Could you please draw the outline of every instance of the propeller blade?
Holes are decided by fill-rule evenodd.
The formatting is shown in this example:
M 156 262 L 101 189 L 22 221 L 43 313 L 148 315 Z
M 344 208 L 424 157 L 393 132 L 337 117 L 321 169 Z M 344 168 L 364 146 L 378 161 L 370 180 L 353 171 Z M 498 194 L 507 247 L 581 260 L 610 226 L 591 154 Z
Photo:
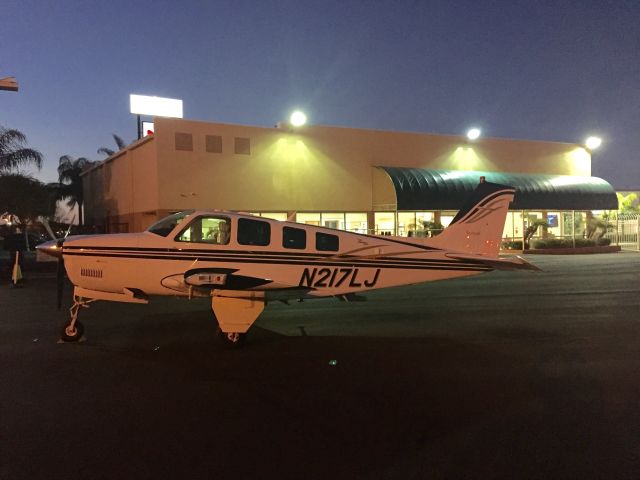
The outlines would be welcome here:
M 62 248 L 64 240 L 59 240 L 57 243 L 58 248 L 60 248 L 60 255 L 58 259 L 57 270 L 56 274 L 57 286 L 57 307 L 60 311 L 62 304 L 62 300 L 64 288 L 64 278 L 65 272 L 64 257 L 62 253 Z
M 57 278 L 57 307 L 60 311 L 62 304 L 62 300 L 64 288 L 64 272 L 65 270 L 63 257 L 61 256 L 58 261 L 56 276 Z
M 50 226 L 48 221 L 45 219 L 43 219 L 42 222 L 45 227 L 45 228 L 51 239 L 55 241 L 58 240 L 55 235 Z
M 75 213 L 69 225 L 69 227 L 63 238 L 66 239 L 67 237 L 70 233 L 72 227 L 75 220 Z

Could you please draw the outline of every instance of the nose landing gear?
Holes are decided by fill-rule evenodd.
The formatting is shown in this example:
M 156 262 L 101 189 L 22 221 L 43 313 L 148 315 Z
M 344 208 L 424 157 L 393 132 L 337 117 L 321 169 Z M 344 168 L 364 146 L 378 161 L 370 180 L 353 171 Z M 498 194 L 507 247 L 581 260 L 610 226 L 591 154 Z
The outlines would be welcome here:
M 61 332 L 61 340 L 65 342 L 77 342 L 82 338 L 84 331 L 84 325 L 77 320 L 80 308 L 88 308 L 90 303 L 96 300 L 94 299 L 88 299 L 74 294 L 73 299 L 73 305 L 69 308 L 70 316 L 70 320 L 64 327 Z

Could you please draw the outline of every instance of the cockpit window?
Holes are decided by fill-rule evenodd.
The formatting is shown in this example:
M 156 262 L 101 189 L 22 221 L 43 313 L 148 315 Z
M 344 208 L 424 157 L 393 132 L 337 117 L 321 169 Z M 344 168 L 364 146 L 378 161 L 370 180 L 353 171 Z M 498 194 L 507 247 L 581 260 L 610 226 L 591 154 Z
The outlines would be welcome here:
M 231 222 L 228 217 L 220 216 L 199 216 L 192 221 L 176 238 L 175 240 L 179 242 L 203 243 L 212 244 L 225 245 L 229 243 L 231 230 Z
M 185 211 L 179 212 L 164 218 L 149 227 L 147 231 L 154 234 L 165 237 L 169 235 L 169 234 L 182 220 L 190 215 L 195 211 L 192 210 Z

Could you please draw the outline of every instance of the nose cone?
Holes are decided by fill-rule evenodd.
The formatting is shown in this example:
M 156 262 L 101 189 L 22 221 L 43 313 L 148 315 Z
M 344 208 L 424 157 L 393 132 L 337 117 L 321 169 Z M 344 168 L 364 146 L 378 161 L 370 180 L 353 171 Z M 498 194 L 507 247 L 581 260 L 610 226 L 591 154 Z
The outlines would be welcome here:
M 58 241 L 54 240 L 49 241 L 36 246 L 36 249 L 46 254 L 59 258 L 62 256 L 62 246 L 58 245 Z

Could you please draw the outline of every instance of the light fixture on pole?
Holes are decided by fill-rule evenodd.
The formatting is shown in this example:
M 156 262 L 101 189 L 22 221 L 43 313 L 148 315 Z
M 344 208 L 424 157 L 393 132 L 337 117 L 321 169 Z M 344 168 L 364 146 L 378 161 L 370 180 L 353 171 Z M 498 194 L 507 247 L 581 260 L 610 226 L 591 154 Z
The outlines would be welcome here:
M 600 147 L 602 143 L 602 139 L 600 137 L 594 136 L 590 136 L 586 139 L 585 143 L 586 147 L 590 150 L 594 150 Z
M 481 136 L 482 131 L 478 128 L 475 127 L 468 130 L 466 135 L 469 140 L 473 141 L 477 139 Z
M 296 127 L 300 127 L 305 125 L 307 121 L 307 117 L 305 113 L 299 110 L 295 110 L 291 115 L 290 118 L 290 122 L 291 126 Z

